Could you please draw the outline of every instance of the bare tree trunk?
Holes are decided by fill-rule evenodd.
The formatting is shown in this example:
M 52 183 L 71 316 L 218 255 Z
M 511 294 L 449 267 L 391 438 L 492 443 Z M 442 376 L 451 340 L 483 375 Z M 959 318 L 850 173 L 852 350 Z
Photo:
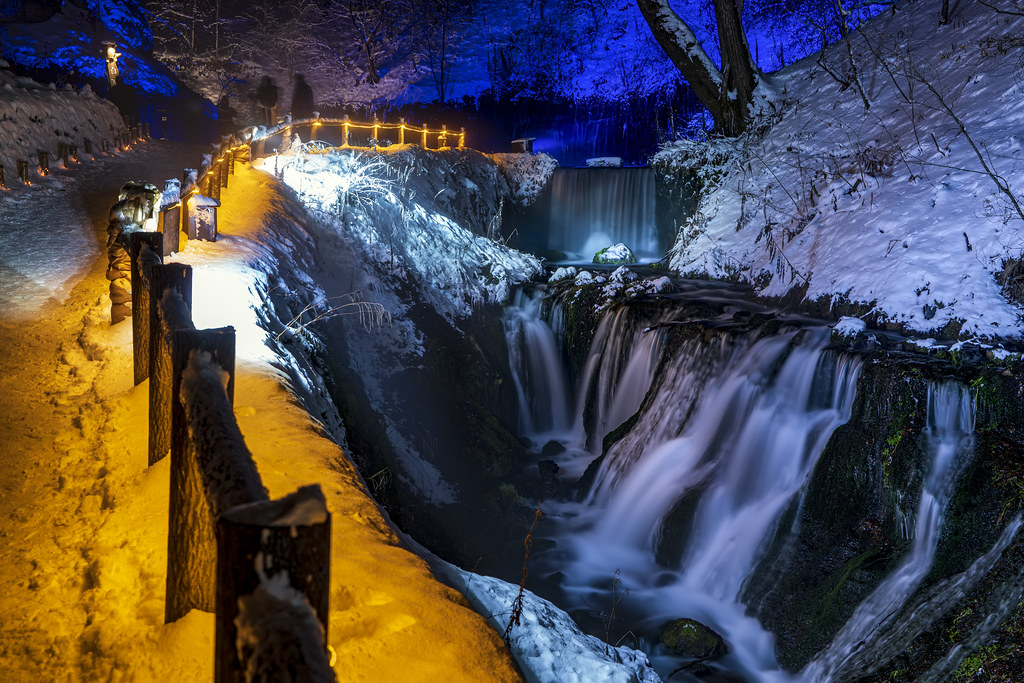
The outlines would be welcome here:
M 749 107 L 760 75 L 751 56 L 740 18 L 741 0 L 714 0 L 722 57 L 722 70 L 718 69 L 708 56 L 691 29 L 668 4 L 668 0 L 637 0 L 637 5 L 651 29 L 653 36 L 687 81 L 697 97 L 713 116 L 716 130 L 727 136 L 736 136 L 744 131 L 750 119 Z

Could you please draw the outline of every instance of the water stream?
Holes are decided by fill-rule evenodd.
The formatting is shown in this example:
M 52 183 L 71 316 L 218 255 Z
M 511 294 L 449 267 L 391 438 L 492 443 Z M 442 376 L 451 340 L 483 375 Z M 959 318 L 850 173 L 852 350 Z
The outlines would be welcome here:
M 655 200 L 654 175 L 650 168 L 568 168 L 555 170 L 552 180 L 552 196 L 548 232 L 548 248 L 566 253 L 570 260 L 590 262 L 597 251 L 618 242 L 623 242 L 642 260 L 652 261 L 663 257 L 667 245 L 659 244 L 655 222 Z
M 795 328 L 773 335 L 723 333 L 693 340 L 663 359 L 671 308 L 645 326 L 623 306 L 604 315 L 576 388 L 569 389 L 559 337 L 544 321 L 542 299 L 536 294 L 520 299 L 506 314 L 506 329 L 524 417 L 523 431 L 538 446 L 554 438 L 567 447 L 558 463 L 575 477 L 601 452 L 601 438 L 641 409 L 635 424 L 606 452 L 585 501 L 545 501 L 555 547 L 539 559 L 547 572 L 558 572 L 568 608 L 607 615 L 612 606 L 631 624 L 633 641 L 649 650 L 663 677 L 674 670 L 681 661 L 649 645 L 661 624 L 680 617 L 694 618 L 722 634 L 732 650 L 717 663 L 729 672 L 754 681 L 837 681 L 863 664 L 867 640 L 884 635 L 886 621 L 901 611 L 933 564 L 946 504 L 973 444 L 974 402 L 970 390 L 952 381 L 929 386 L 927 439 L 930 463 L 915 515 L 908 523 L 909 548 L 899 566 L 864 601 L 826 649 L 799 675 L 782 671 L 775 658 L 773 638 L 739 600 L 742 588 L 786 507 L 800 496 L 832 432 L 850 417 L 860 365 L 856 357 L 828 350 L 828 328 Z M 615 594 L 628 589 L 628 601 L 615 604 Z

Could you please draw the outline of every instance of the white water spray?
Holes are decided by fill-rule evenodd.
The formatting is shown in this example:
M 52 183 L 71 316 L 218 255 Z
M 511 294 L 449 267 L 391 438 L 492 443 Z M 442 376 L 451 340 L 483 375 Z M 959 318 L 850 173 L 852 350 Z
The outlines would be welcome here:
M 974 397 L 968 388 L 955 382 L 929 385 L 927 435 L 930 453 L 930 469 L 923 485 L 909 550 L 898 568 L 885 579 L 857 609 L 833 640 L 832 644 L 804 670 L 803 677 L 805 681 L 822 681 L 834 679 L 865 654 L 864 645 L 884 631 L 888 620 L 897 614 L 916 589 L 931 567 L 935 557 L 944 511 L 952 492 L 955 475 L 973 446 L 975 410 Z

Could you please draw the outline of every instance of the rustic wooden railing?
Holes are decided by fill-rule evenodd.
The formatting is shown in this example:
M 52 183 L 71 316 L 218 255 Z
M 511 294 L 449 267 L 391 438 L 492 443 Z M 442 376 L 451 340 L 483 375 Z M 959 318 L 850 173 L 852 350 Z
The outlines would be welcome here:
M 214 669 L 217 683 L 241 683 L 255 674 L 262 680 L 335 681 L 327 654 L 330 572 L 330 518 L 320 486 L 307 486 L 279 500 L 270 500 L 233 414 L 235 339 L 234 328 L 196 329 L 191 316 L 193 285 L 191 265 L 163 263 L 163 258 L 179 249 L 180 232 L 190 239 L 216 239 L 216 218 L 211 231 L 193 217 L 199 206 L 216 205 L 238 158 L 248 159 L 248 147 L 228 140 L 205 156 L 198 170 L 186 170 L 175 202 L 160 206 L 162 195 L 151 185 L 129 183 L 112 209 L 110 241 L 112 288 L 125 266 L 130 270 L 130 311 L 133 323 L 133 372 L 136 385 L 149 379 L 149 465 L 170 456 L 170 490 L 165 621 L 175 621 L 194 609 L 216 613 Z M 159 231 L 142 231 L 140 225 L 155 217 Z

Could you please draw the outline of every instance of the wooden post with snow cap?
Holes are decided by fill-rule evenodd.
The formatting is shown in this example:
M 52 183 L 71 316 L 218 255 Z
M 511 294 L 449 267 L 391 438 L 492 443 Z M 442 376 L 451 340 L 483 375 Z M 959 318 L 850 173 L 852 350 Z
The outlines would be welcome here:
M 163 235 L 157 232 L 134 232 L 129 235 L 128 249 L 131 266 L 133 348 L 133 366 L 134 384 L 137 385 L 149 377 L 150 365 L 149 361 L 152 294 L 149 287 L 152 267 L 161 264 L 160 253 L 163 243 Z
M 152 465 L 167 456 L 171 449 L 171 395 L 173 383 L 171 349 L 170 326 L 191 325 L 192 277 L 191 266 L 183 264 L 166 264 L 152 267 L 149 287 L 151 294 L 150 314 L 149 389 L 149 427 L 148 464 Z M 161 317 L 161 307 L 166 308 L 172 304 L 176 317 L 169 320 Z M 175 295 L 177 299 L 162 305 L 169 290 Z
M 263 680 L 288 680 L 275 672 L 293 672 L 292 680 L 315 681 L 334 681 L 326 650 L 329 609 L 331 520 L 320 486 L 305 486 L 282 499 L 241 505 L 225 511 L 217 522 L 217 597 L 214 683 L 234 683 L 246 680 L 245 671 L 259 671 Z
M 447 142 L 447 131 L 446 124 L 442 124 L 442 128 L 438 140 L 438 149 L 445 147 Z
M 163 236 L 160 252 L 160 257 L 166 257 L 178 251 L 179 245 L 182 207 L 180 201 L 170 206 L 161 209 L 158 214 L 158 229 Z
M 227 327 L 205 330 L 183 328 L 172 331 L 172 425 L 165 622 L 176 621 L 194 608 L 213 613 L 216 607 L 216 553 L 215 522 L 223 511 L 240 504 L 267 498 L 251 456 L 245 446 L 232 411 L 234 385 L 235 339 L 234 328 Z

